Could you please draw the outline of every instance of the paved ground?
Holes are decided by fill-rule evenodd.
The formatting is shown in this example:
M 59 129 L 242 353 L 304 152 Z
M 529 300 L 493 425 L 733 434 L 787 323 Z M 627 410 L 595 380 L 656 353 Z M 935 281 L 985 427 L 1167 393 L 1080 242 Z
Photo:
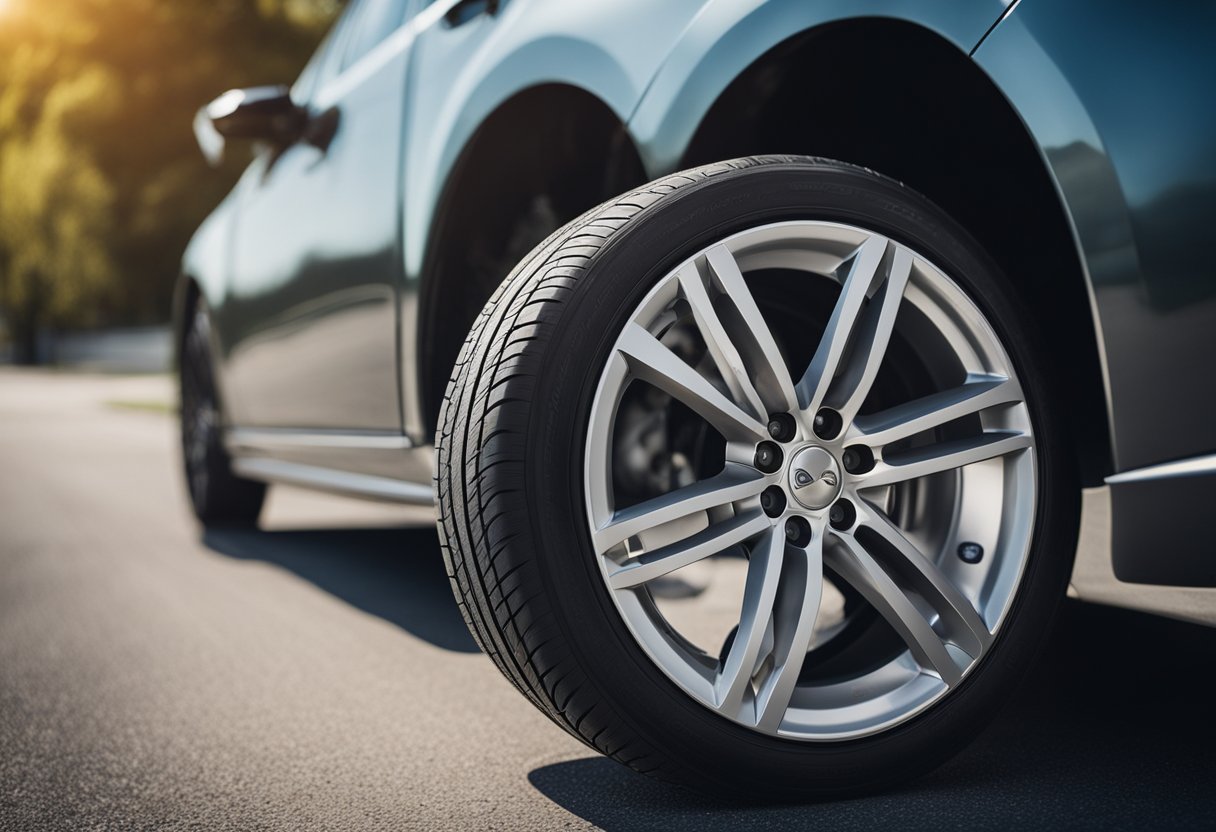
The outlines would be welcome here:
M 1045 660 L 994 725 L 954 762 L 896 793 L 862 800 L 808 806 L 747 808 L 719 804 L 655 783 L 594 756 L 534 712 L 476 651 L 449 596 L 433 531 L 402 510 L 283 491 L 274 494 L 263 532 L 201 536 L 187 516 L 175 466 L 172 421 L 143 405 L 169 396 L 164 379 L 83 377 L 0 371 L 0 829 L 243 829 L 651 828 L 664 830 L 1081 827 L 1111 829 L 1216 828 L 1216 717 L 1211 680 L 1216 669 L 1216 630 L 1070 602 Z

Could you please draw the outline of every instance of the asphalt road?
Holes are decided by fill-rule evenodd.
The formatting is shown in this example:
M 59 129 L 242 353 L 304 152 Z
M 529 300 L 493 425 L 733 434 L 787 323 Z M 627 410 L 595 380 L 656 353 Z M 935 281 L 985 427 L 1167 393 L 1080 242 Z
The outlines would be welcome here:
M 433 529 L 406 510 L 281 490 L 273 494 L 263 531 L 202 535 L 187 514 L 177 473 L 172 419 L 142 405 L 169 397 L 165 379 L 66 376 L 0 370 L 0 829 L 522 829 L 583 828 L 663 830 L 1082 827 L 1109 829 L 1216 828 L 1216 630 L 1070 602 L 1042 661 L 992 727 L 955 761 L 896 792 L 865 799 L 801 806 L 742 808 L 658 784 L 595 756 L 533 711 L 476 650 L 450 598 Z

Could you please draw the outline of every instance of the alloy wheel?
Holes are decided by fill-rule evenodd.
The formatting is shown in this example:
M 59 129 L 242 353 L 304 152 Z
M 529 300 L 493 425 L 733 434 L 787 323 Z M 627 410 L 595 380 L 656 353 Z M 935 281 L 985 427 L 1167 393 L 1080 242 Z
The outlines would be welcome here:
M 765 734 L 800 740 L 840 740 L 873 734 L 908 720 L 954 690 L 988 653 L 1014 598 L 1029 552 L 1036 496 L 1034 442 L 1029 415 L 1012 362 L 982 311 L 955 282 L 923 256 L 886 236 L 849 224 L 801 221 L 767 224 L 735 234 L 696 253 L 667 274 L 638 304 L 617 338 L 593 399 L 585 446 L 584 481 L 588 531 L 607 590 L 630 633 L 653 663 L 687 695 L 728 719 Z M 776 269 L 826 289 L 832 299 L 821 331 L 777 334 L 756 297 L 775 295 L 765 283 Z M 890 353 L 937 368 L 930 388 L 895 403 L 878 381 L 900 375 Z M 705 565 L 736 588 L 711 605 L 717 635 L 679 610 L 690 599 L 705 598 Z M 645 455 L 648 438 L 661 434 L 682 416 L 696 425 L 699 444 Z M 872 620 L 892 639 L 857 638 L 853 622 Z

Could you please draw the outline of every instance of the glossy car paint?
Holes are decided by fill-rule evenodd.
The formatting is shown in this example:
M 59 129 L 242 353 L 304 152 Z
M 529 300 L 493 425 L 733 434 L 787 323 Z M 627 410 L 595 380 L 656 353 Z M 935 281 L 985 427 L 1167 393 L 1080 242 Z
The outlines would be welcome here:
M 231 233 L 231 294 L 216 318 L 227 350 L 225 364 L 231 421 L 244 426 L 396 431 L 401 423 L 398 384 L 397 311 L 402 278 L 399 246 L 401 131 L 405 101 L 399 92 L 410 54 L 410 38 L 399 38 L 323 85 L 308 99 L 311 112 L 338 121 L 331 141 L 323 148 L 318 141 L 299 141 L 278 152 L 262 153 L 244 174 L 235 209 L 241 219 Z
M 185 273 L 199 283 L 212 310 L 224 360 L 222 388 L 230 422 L 240 427 L 403 431 L 416 445 L 427 442 L 415 368 L 418 296 L 440 196 L 462 149 L 485 120 L 514 96 L 537 85 L 559 82 L 587 90 L 631 128 L 650 177 L 672 172 L 706 110 L 735 75 L 785 38 L 816 25 L 855 17 L 890 16 L 926 26 L 964 49 L 977 42 L 1004 10 L 1001 2 L 844 2 L 678 0 L 657 4 L 636 0 L 610 4 L 573 4 L 559 0 L 510 0 L 497 15 L 481 14 L 453 27 L 442 19 L 455 2 L 439 0 L 416 12 L 398 34 L 346 70 L 324 81 L 305 103 L 316 113 L 331 105 L 339 108 L 340 127 L 328 154 L 308 145 L 293 145 L 262 182 L 270 152 L 261 153 L 219 212 L 237 212 L 242 219 L 219 236 L 249 240 L 245 262 L 259 256 L 254 247 L 278 249 L 243 269 L 238 240 L 236 262 L 217 269 L 200 250 L 215 233 L 201 233 L 187 252 Z M 351 82 L 356 75 L 368 96 L 401 108 L 401 128 L 367 132 L 362 177 L 375 177 L 365 198 L 349 198 L 358 188 L 338 182 L 342 148 L 351 146 L 350 107 L 331 99 Z M 391 295 L 400 319 L 400 351 L 393 350 L 397 377 L 389 380 L 378 356 L 360 368 L 346 357 L 361 352 L 335 342 L 337 333 L 356 336 L 366 349 L 398 336 L 385 309 Z M 395 384 L 401 416 L 391 425 L 384 396 Z M 309 187 L 272 183 L 287 178 L 286 166 L 312 182 Z M 270 204 L 258 219 L 249 216 L 245 203 Z M 400 205 L 385 206 L 384 189 L 398 189 Z M 358 242 L 342 237 L 358 225 Z M 279 197 L 262 192 L 277 189 L 290 192 Z M 392 152 L 405 153 L 399 167 Z M 395 265 L 384 257 L 398 251 Z
M 1147 10 L 1141 3 L 1087 1 L 1063 4 L 1023 0 L 975 52 L 975 58 L 1008 97 L 1039 145 L 1071 218 L 1085 266 L 1103 354 L 1116 476 L 1110 478 L 1115 569 L 1121 579 L 1187 585 L 1216 586 L 1216 564 L 1209 547 L 1195 544 L 1206 537 L 1206 511 L 1216 504 L 1216 463 L 1155 477 L 1153 466 L 1210 454 L 1216 447 L 1216 378 L 1210 366 L 1216 326 L 1216 272 L 1205 252 L 1210 222 L 1216 215 L 1216 109 L 1195 92 L 1209 88 L 1216 75 L 1216 53 L 1202 33 L 1216 33 L 1216 6 L 1209 4 L 1161 4 Z
M 1202 221 L 1216 214 L 1216 111 L 1195 96 L 1213 75 L 1213 58 L 1196 32 L 1213 31 L 1211 7 L 1145 8 L 1124 3 L 970 0 L 680 0 L 599 4 L 549 0 L 507 0 L 496 14 L 473 14 L 456 26 L 443 19 L 456 0 L 415 1 L 407 24 L 375 50 L 301 95 L 314 114 L 336 111 L 338 128 L 328 149 L 296 144 L 276 159 L 263 150 L 234 192 L 198 232 L 187 253 L 183 273 L 197 284 L 215 319 L 226 418 L 245 438 L 233 448 L 249 456 L 424 483 L 426 434 L 419 382 L 419 298 L 441 198 L 457 161 L 480 125 L 521 91 L 556 82 L 583 89 L 605 104 L 627 129 L 651 178 L 675 170 L 707 112 L 733 78 L 786 38 L 835 21 L 889 18 L 925 28 L 974 58 L 1005 95 L 1038 144 L 1066 208 L 1088 278 L 1111 416 L 1115 471 L 1125 472 L 1216 450 L 1216 390 L 1202 364 L 1216 318 L 1212 271 L 1203 258 Z M 1130 506 L 1116 522 L 1145 524 L 1145 514 Z M 398 453 L 381 447 L 388 436 L 400 438 Z M 1158 489 L 1178 486 L 1166 476 Z
M 656 72 L 684 30 L 705 4 L 705 0 L 671 0 L 661 3 L 632 0 L 610 3 L 572 3 L 561 0 L 510 0 L 495 15 L 481 14 L 456 27 L 442 20 L 442 12 L 453 4 L 441 0 L 428 7 L 415 21 L 419 31 L 417 54 L 408 82 L 409 119 L 406 130 L 403 241 L 408 294 L 418 297 L 428 248 L 433 241 L 437 207 L 456 162 L 478 128 L 498 109 L 525 90 L 556 81 L 585 90 L 603 102 L 619 121 L 626 122 Z M 419 441 L 427 441 L 418 384 L 403 388 L 404 430 Z M 411 330 L 415 339 L 425 336 L 417 326 Z M 407 346 L 408 356 L 422 353 Z M 417 309 L 416 301 L 405 305 Z

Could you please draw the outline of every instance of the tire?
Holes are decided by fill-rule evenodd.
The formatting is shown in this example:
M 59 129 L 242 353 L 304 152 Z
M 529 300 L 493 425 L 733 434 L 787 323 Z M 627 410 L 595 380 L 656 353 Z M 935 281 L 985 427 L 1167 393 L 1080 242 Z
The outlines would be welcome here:
M 515 269 L 488 302 L 464 344 L 445 397 L 436 445 L 441 544 L 455 594 L 471 632 L 507 679 L 558 725 L 589 746 L 639 772 L 721 795 L 747 799 L 805 799 L 871 791 L 928 772 L 980 732 L 1031 664 L 1067 585 L 1079 515 L 1079 491 L 1062 422 L 1050 412 L 1053 364 L 1009 281 L 962 228 L 918 193 L 870 171 L 832 161 L 800 157 L 756 157 L 715 164 L 666 177 L 597 207 L 550 236 Z M 705 468 L 739 473 L 748 495 L 724 508 L 690 514 L 700 526 L 680 531 L 677 520 L 615 543 L 608 526 L 660 503 L 621 504 L 620 436 L 631 388 L 615 374 L 620 367 L 667 392 L 677 388 L 635 344 L 652 344 L 634 326 L 677 280 L 681 297 L 655 314 L 665 321 L 696 306 L 673 269 L 693 257 L 695 280 L 732 306 L 731 328 L 752 320 L 707 252 L 720 241 L 751 240 L 748 288 L 826 286 L 828 309 L 843 303 L 848 290 L 820 281 L 781 282 L 764 270 L 764 236 L 796 232 L 825 237 L 844 234 L 881 243 L 874 294 L 857 316 L 882 329 L 878 300 L 905 270 L 918 295 L 895 296 L 896 317 L 890 351 L 859 324 L 837 365 L 821 365 L 805 401 L 844 402 L 836 409 L 794 412 L 796 439 L 778 441 L 777 473 L 765 474 L 759 457 L 743 459 L 732 431 L 755 431 L 750 422 L 708 408 L 725 450 Z M 749 613 L 745 603 L 716 660 L 660 614 L 666 596 L 629 569 L 646 561 L 627 545 L 653 550 L 640 534 L 696 534 L 698 527 L 733 546 L 706 563 L 777 575 L 767 612 Z M 939 302 L 967 310 L 954 316 L 1008 375 L 980 380 L 984 390 L 1017 391 L 908 441 L 892 441 L 873 458 L 843 462 L 845 434 L 865 422 L 869 397 L 932 388 L 939 365 L 959 369 L 934 357 L 938 342 L 960 344 L 947 322 L 938 336 L 924 326 L 919 312 Z M 890 560 L 901 536 L 882 542 L 871 531 L 900 525 L 882 517 L 939 499 L 968 523 L 999 507 L 1001 526 L 987 548 L 957 541 L 932 511 L 906 525 L 950 542 L 930 560 Z M 785 325 L 779 360 L 732 376 L 722 364 L 713 385 L 730 399 L 749 385 L 765 406 L 789 388 L 773 382 L 786 362 L 792 377 L 833 323 Z M 862 686 L 815 677 L 821 667 L 868 682 L 886 657 L 882 671 L 901 667 L 901 709 L 864 723 L 846 706 L 820 705 L 829 690 L 861 696 Z M 947 460 L 947 449 L 984 447 L 989 460 L 889 486 L 874 486 L 919 453 L 919 442 L 933 460 Z M 827 584 L 841 587 L 843 623 L 816 648 Z M 736 337 L 744 364 L 772 359 L 760 335 Z M 983 569 L 988 588 L 964 609 L 956 602 L 973 569 Z M 694 548 L 687 538 L 655 543 L 653 562 Z M 881 363 L 871 388 L 856 381 L 873 345 Z M 892 588 L 935 607 L 917 622 Z M 862 277 L 866 242 L 840 262 Z M 857 416 L 829 442 L 819 439 L 845 411 Z M 765 321 L 804 305 L 766 300 Z M 988 489 L 995 465 L 1005 472 L 997 504 Z M 799 465 L 813 480 L 806 492 L 794 483 Z M 779 418 L 767 428 L 781 438 L 792 429 Z M 748 672 L 726 676 L 735 655 Z M 609 508 L 609 520 L 595 520 L 596 505 Z M 737 519 L 739 535 L 716 534 Z M 800 626 L 809 609 L 816 634 Z M 738 542 L 751 525 L 766 530 Z
M 266 484 L 237 477 L 232 470 L 231 459 L 222 442 L 222 411 L 214 376 L 209 318 L 200 303 L 194 312 L 183 338 L 179 367 L 180 395 L 180 420 L 183 469 L 188 493 L 195 516 L 206 527 L 252 528 L 256 526 L 265 498 Z

